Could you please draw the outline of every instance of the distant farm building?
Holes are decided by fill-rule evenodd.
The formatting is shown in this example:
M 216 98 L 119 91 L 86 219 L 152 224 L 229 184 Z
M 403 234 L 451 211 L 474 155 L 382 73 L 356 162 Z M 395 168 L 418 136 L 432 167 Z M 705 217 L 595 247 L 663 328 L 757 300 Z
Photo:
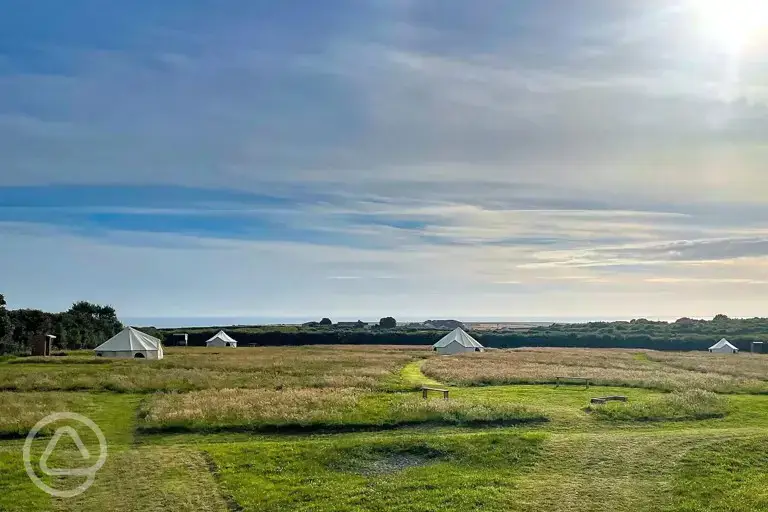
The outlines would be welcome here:
M 41 334 L 32 336 L 31 343 L 31 351 L 33 356 L 51 356 L 51 349 L 53 341 L 56 337 L 52 335 L 48 334 L 46 335 Z
M 129 358 L 144 359 L 163 359 L 163 353 L 162 344 L 160 340 L 131 327 L 126 327 L 125 329 L 102 344 L 95 348 L 96 356 L 103 357 Z
M 468 352 L 482 352 L 485 350 L 483 346 L 461 328 L 456 328 L 433 345 L 433 350 L 440 354 L 445 355 Z
M 218 333 L 206 341 L 206 347 L 230 347 L 234 348 L 237 347 L 237 341 L 228 335 L 221 329 Z
M 728 353 L 733 354 L 738 353 L 739 349 L 724 338 L 715 344 L 708 349 L 710 353 Z

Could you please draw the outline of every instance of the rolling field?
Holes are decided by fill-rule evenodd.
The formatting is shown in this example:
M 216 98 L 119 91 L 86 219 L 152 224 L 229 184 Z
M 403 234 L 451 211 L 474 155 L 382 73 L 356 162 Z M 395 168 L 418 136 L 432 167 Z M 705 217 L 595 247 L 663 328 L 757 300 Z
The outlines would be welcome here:
M 744 354 L 664 353 L 639 350 L 521 349 L 442 357 L 417 347 L 325 347 L 227 349 L 169 348 L 163 361 L 99 361 L 86 352 L 63 357 L 9 359 L 0 363 L 0 511 L 386 511 L 645 511 L 739 511 L 768 510 L 768 370 L 768 356 Z M 51 498 L 36 488 L 25 473 L 21 453 L 27 431 L 46 414 L 63 411 L 79 412 L 91 418 L 104 432 L 110 452 L 91 489 L 74 498 Z M 61 441 L 49 465 L 82 467 L 76 445 Z M 70 489 L 84 478 L 37 473 L 45 482 Z M 552 386 L 556 376 L 588 377 L 595 386 Z M 417 389 L 423 384 L 450 388 L 449 401 L 436 394 L 425 401 Z M 590 397 L 624 394 L 629 402 L 590 406 Z M 49 428 L 32 446 L 33 459 L 42 453 L 52 433 Z M 99 452 L 95 436 L 83 437 L 90 453 Z

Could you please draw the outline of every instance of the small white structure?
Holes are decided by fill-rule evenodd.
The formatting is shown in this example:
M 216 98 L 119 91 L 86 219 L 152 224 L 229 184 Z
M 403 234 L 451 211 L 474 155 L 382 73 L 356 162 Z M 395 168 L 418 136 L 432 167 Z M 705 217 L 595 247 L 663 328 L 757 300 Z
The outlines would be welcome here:
M 158 339 L 131 327 L 126 327 L 125 329 L 94 349 L 97 356 L 102 357 L 130 358 L 145 359 L 163 359 L 163 350 L 161 341 Z
M 433 350 L 440 354 L 446 355 L 467 352 L 483 352 L 485 349 L 480 343 L 460 328 L 456 328 L 433 345 Z
M 708 349 L 710 353 L 728 353 L 733 354 L 738 353 L 739 349 L 724 338 L 712 346 Z
M 206 347 L 237 347 L 237 341 L 232 338 L 228 335 L 222 330 L 215 335 L 206 341 Z

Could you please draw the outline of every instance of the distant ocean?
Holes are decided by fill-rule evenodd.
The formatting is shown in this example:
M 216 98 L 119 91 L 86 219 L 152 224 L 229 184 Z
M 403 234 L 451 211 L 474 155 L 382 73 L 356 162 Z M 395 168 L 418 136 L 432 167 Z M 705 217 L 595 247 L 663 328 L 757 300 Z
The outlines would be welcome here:
M 154 327 L 163 328 L 250 325 L 299 324 L 311 321 L 319 321 L 321 318 L 304 316 L 286 317 L 238 317 L 202 316 L 200 317 L 125 317 L 120 320 L 125 324 L 140 327 Z M 593 321 L 604 321 L 627 320 L 626 318 L 544 317 L 517 318 L 487 317 L 454 317 L 442 315 L 432 315 L 434 316 L 416 318 L 396 317 L 399 323 L 416 322 L 422 322 L 428 319 L 439 319 L 454 318 L 463 322 L 476 323 L 578 323 Z M 334 322 L 343 321 L 357 321 L 358 317 L 330 317 Z M 378 322 L 379 318 L 368 318 L 364 317 L 359 319 L 365 322 Z M 649 318 L 654 320 L 658 318 Z

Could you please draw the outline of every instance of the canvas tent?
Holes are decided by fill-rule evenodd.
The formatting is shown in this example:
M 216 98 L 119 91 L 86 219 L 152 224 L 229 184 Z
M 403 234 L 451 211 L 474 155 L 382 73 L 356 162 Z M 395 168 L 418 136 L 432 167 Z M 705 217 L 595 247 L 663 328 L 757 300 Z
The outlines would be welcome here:
M 158 339 L 131 327 L 126 327 L 125 329 L 102 344 L 95 348 L 96 356 L 105 357 L 129 358 L 146 359 L 162 359 L 163 355 L 162 342 Z
M 467 352 L 480 352 L 484 351 L 484 347 L 472 337 L 460 328 L 456 328 L 433 345 L 433 350 L 440 354 L 453 354 Z
M 237 341 L 232 338 L 228 335 L 222 330 L 215 335 L 206 341 L 206 347 L 237 347 Z
M 709 348 L 709 352 L 714 353 L 738 353 L 739 349 L 732 344 L 724 338 Z

